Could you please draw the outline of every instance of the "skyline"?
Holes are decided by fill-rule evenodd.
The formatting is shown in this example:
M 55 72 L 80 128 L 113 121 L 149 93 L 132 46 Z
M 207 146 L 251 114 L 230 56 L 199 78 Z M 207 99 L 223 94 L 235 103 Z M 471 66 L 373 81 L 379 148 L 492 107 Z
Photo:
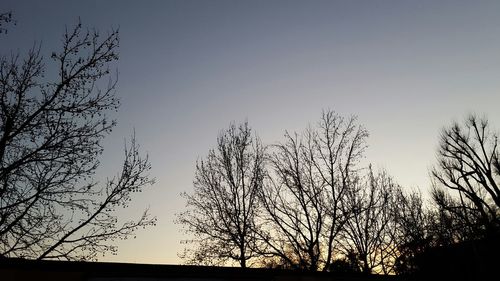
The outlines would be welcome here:
M 2 54 L 31 47 L 35 39 L 42 42 L 42 52 L 47 58 L 53 49 L 59 49 L 64 26 L 72 26 L 80 18 L 84 26 L 94 26 L 102 32 L 119 25 L 121 39 L 117 96 L 121 99 L 121 108 L 116 116 L 119 125 L 105 141 L 100 177 L 111 176 L 119 170 L 113 166 L 121 161 L 123 140 L 135 130 L 142 150 L 148 152 L 153 166 L 151 175 L 158 180 L 153 187 L 136 197 L 133 204 L 121 215 L 137 217 L 146 205 L 159 220 L 157 226 L 137 233 L 137 238 L 120 243 L 118 256 L 105 257 L 101 260 L 153 263 L 180 263 L 175 254 L 183 248 L 179 241 L 183 236 L 173 222 L 174 214 L 182 210 L 184 203 L 178 193 L 191 190 L 196 158 L 205 156 L 215 144 L 217 134 L 232 121 L 239 122 L 246 119 L 265 144 L 281 141 L 285 130 L 301 132 L 309 123 L 318 121 L 322 109 L 332 109 L 344 116 L 355 114 L 370 133 L 366 159 L 376 167 L 385 168 L 404 188 L 421 188 L 424 194 L 430 185 L 428 169 L 434 164 L 440 129 L 455 120 L 461 121 L 468 112 L 486 113 L 495 129 L 500 126 L 499 102 L 500 44 L 500 20 L 497 14 L 500 2 L 412 2 L 378 1 L 373 3 L 345 1 L 332 2 L 320 1 L 310 3 L 274 1 L 239 2 L 221 1 L 186 1 L 148 2 L 145 6 L 132 2 L 81 2 L 51 1 L 42 3 L 25 1 L 7 1 L 4 9 L 12 11 L 17 22 L 2 39 Z

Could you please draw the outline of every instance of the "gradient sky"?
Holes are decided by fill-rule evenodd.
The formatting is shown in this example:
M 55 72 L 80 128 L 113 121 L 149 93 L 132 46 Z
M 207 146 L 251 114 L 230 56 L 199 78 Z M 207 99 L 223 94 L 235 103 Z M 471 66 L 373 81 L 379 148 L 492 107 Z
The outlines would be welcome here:
M 184 1 L 39 1 L 1 0 L 1 11 L 12 11 L 17 22 L 1 40 L 0 52 L 8 55 L 11 50 L 24 52 L 36 41 L 42 41 L 42 51 L 48 58 L 52 50 L 59 50 L 64 26 L 76 23 L 79 16 L 84 25 L 99 28 L 102 32 L 119 26 L 121 39 L 120 50 L 118 95 L 121 99 L 117 129 L 106 140 L 100 176 L 111 176 L 119 170 L 124 140 L 134 129 L 143 150 L 149 153 L 157 183 L 137 197 L 133 206 L 122 212 L 122 217 L 137 217 L 146 206 L 158 217 L 158 226 L 139 231 L 136 239 L 120 242 L 119 254 L 102 260 L 149 263 L 180 263 L 176 253 L 182 249 L 179 241 L 184 237 L 173 222 L 175 213 L 185 208 L 179 193 L 192 190 L 195 160 L 204 156 L 215 143 L 218 132 L 232 121 L 238 122 L 247 119 L 265 144 L 280 141 L 285 130 L 300 130 L 319 119 L 322 109 L 332 109 L 343 115 L 356 114 L 369 131 L 367 161 L 387 170 L 403 186 L 427 191 L 430 184 L 428 172 L 434 162 L 440 129 L 454 120 L 462 120 L 467 113 L 474 112 L 487 115 L 495 128 L 500 128 L 500 1 Z

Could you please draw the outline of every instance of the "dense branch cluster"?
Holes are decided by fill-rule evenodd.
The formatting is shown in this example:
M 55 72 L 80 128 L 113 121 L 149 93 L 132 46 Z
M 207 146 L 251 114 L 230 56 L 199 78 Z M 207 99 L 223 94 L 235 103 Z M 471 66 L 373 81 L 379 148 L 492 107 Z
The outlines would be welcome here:
M 15 24 L 15 21 L 13 20 L 12 13 L 10 12 L 0 12 L 0 34 L 3 33 L 7 33 L 8 31 L 7 27 L 6 26 L 13 23 Z

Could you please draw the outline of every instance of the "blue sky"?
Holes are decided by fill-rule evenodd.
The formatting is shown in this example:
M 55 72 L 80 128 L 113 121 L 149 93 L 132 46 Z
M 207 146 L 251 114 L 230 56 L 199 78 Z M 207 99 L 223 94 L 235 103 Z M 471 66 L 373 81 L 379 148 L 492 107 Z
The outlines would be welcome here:
M 176 253 L 182 249 L 180 228 L 173 223 L 174 215 L 185 206 L 178 193 L 191 190 L 195 161 L 214 146 L 218 132 L 231 122 L 247 120 L 265 144 L 280 141 L 285 130 L 300 130 L 317 121 L 322 109 L 330 108 L 343 115 L 356 114 L 370 133 L 366 161 L 386 170 L 404 187 L 428 190 L 430 183 L 428 172 L 434 161 L 440 129 L 454 120 L 461 120 L 468 112 L 486 113 L 495 128 L 500 128 L 500 1 L 163 1 L 36 1 L 2 0 L 2 10 L 12 10 L 18 23 L 2 39 L 1 52 L 8 55 L 11 50 L 25 51 L 36 41 L 42 41 L 42 52 L 49 57 L 51 51 L 59 48 L 65 25 L 72 25 L 80 18 L 83 24 L 105 32 L 112 27 L 120 27 L 119 92 L 122 104 L 117 116 L 119 126 L 106 140 L 100 177 L 118 172 L 123 141 L 134 129 L 143 150 L 148 152 L 153 166 L 151 173 L 158 180 L 154 186 L 137 197 L 134 205 L 122 213 L 122 217 L 137 216 L 147 206 L 159 219 L 157 227 L 138 232 L 137 239 L 121 242 L 118 255 L 103 259 L 114 261 L 164 263 L 179 263 Z

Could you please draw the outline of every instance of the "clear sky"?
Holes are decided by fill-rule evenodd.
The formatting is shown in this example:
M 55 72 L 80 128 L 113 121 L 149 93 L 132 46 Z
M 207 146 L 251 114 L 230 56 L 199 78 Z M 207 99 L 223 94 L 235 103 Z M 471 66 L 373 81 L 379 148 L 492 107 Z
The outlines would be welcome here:
M 176 253 L 182 249 L 179 241 L 184 237 L 173 222 L 175 213 L 185 208 L 179 193 L 192 190 L 195 160 L 204 156 L 215 143 L 218 132 L 232 121 L 238 122 L 247 119 L 264 143 L 281 141 L 284 130 L 300 130 L 317 121 L 322 109 L 332 109 L 343 115 L 356 114 L 370 133 L 367 161 L 387 170 L 403 186 L 427 191 L 430 183 L 428 172 L 433 163 L 440 129 L 454 120 L 462 120 L 467 113 L 474 112 L 487 115 L 495 128 L 500 128 L 500 1 L 210 1 L 44 1 L 0 0 L 0 10 L 13 12 L 17 23 L 1 40 L 0 51 L 6 55 L 12 50 L 26 51 L 36 40 L 42 42 L 42 51 L 47 57 L 60 46 L 64 26 L 76 23 L 79 16 L 84 25 L 96 27 L 104 32 L 112 27 L 119 27 L 121 35 L 118 92 L 122 105 L 117 115 L 119 126 L 105 142 L 101 174 L 111 176 L 120 169 L 123 141 L 134 129 L 143 150 L 148 152 L 153 166 L 151 173 L 157 180 L 156 185 L 137 196 L 134 205 L 121 214 L 125 217 L 137 217 L 146 206 L 158 217 L 158 226 L 139 231 L 136 239 L 120 242 L 119 254 L 102 260 L 149 263 L 180 263 Z

